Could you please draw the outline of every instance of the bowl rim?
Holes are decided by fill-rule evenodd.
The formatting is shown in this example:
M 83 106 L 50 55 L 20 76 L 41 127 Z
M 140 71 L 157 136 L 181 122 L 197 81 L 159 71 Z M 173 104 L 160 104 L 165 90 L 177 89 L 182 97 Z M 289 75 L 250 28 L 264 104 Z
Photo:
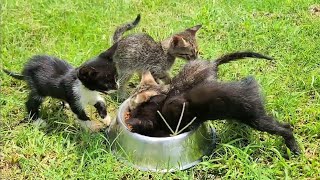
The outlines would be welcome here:
M 126 109 L 128 108 L 128 104 L 130 100 L 130 97 L 124 101 L 120 106 L 118 111 L 116 120 L 121 126 L 124 131 L 125 129 L 125 132 L 136 138 L 140 140 L 152 142 L 162 142 L 176 140 L 184 139 L 192 135 L 200 126 L 190 131 L 179 134 L 175 136 L 163 137 L 152 137 L 143 135 L 129 131 L 128 127 L 126 126 L 124 121 L 123 120 L 123 116 L 122 112 Z

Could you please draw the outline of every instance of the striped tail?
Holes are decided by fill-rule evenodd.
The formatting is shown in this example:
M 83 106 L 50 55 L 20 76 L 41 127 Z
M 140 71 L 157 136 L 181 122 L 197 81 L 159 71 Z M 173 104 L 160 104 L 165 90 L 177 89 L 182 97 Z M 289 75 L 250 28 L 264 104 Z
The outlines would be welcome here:
M 141 17 L 139 13 L 134 21 L 123 25 L 117 28 L 113 36 L 113 43 L 115 43 L 119 41 L 124 33 L 125 32 L 132 29 L 137 26 L 140 21 Z

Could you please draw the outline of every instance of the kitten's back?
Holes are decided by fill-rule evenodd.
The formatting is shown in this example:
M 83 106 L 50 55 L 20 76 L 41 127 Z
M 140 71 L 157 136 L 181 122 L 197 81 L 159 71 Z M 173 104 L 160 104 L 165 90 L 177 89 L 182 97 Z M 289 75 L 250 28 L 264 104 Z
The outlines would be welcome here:
M 140 71 L 147 69 L 151 69 L 158 66 L 166 66 L 165 62 L 166 56 L 163 51 L 160 43 L 156 42 L 152 37 L 147 34 L 143 33 L 133 34 L 126 37 L 118 42 L 118 47 L 115 53 L 114 58 L 115 61 L 121 70 L 127 70 L 129 71 L 134 69 Z
M 55 93 L 51 96 L 55 97 L 55 94 L 62 94 L 58 92 L 62 89 L 59 86 L 63 78 L 66 74 L 71 72 L 74 68 L 66 62 L 55 57 L 44 55 L 38 55 L 32 57 L 26 65 L 22 73 L 31 89 L 35 90 L 41 95 L 47 95 L 48 91 L 49 92 Z

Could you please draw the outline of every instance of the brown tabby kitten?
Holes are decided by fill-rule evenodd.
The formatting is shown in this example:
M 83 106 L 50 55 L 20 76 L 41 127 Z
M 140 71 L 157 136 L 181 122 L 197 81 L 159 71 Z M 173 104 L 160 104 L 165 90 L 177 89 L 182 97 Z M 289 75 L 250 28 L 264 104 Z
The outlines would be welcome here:
M 125 98 L 125 87 L 126 83 L 135 72 L 141 73 L 146 70 L 149 70 L 158 82 L 160 80 L 167 84 L 170 83 L 170 77 L 168 73 L 174 62 L 176 57 L 178 57 L 187 60 L 193 60 L 197 58 L 198 54 L 198 49 L 196 41 L 196 32 L 201 28 L 201 24 L 187 29 L 182 32 L 175 34 L 160 42 L 156 42 L 152 37 L 144 33 L 132 34 L 123 38 L 121 37 L 124 32 L 133 28 L 140 22 L 140 15 L 138 15 L 134 22 L 123 25 L 116 30 L 113 39 L 114 43 L 119 44 L 113 56 L 114 62 L 116 63 L 118 74 L 118 81 L 120 98 Z

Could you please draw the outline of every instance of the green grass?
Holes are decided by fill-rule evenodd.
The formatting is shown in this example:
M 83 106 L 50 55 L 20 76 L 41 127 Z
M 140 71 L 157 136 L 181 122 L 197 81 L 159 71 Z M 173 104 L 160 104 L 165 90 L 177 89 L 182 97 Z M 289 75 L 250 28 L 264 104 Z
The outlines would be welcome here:
M 250 0 L 236 1 L 210 0 L 160 1 L 148 0 L 144 1 L 134 0 L 112 1 L 97 0 L 93 1 L 61 0 L 44 1 L 30 0 L 1 0 L 1 66 L 16 71 L 20 70 L 29 57 L 36 54 L 49 54 L 68 60 L 72 65 L 77 66 L 111 46 L 112 34 L 118 25 L 134 19 L 139 12 L 142 16 L 142 20 L 138 27 L 129 33 L 145 31 L 157 40 L 164 39 L 173 33 L 198 24 L 204 25 L 197 36 L 203 58 L 212 59 L 224 53 L 240 50 L 252 50 L 270 55 L 276 59 L 276 63 L 269 63 L 262 60 L 244 60 L 221 66 L 219 72 L 222 80 L 236 80 L 252 74 L 261 85 L 266 101 L 267 110 L 278 119 L 294 125 L 294 132 L 303 152 L 301 156 L 291 156 L 287 159 L 283 158 L 287 151 L 281 138 L 252 130 L 245 126 L 234 123 L 214 122 L 219 138 L 219 144 L 213 155 L 205 158 L 201 164 L 189 170 L 164 174 L 141 172 L 118 161 L 110 152 L 103 134 L 89 134 L 74 126 L 74 117 L 69 110 L 61 109 L 57 100 L 48 99 L 42 107 L 42 117 L 49 122 L 49 128 L 39 129 L 30 125 L 17 125 L 26 115 L 24 105 L 28 91 L 25 83 L 13 79 L 0 72 L 1 84 L 0 104 L 1 108 L 0 152 L 0 169 L 1 179 L 45 179 L 150 179 L 211 179 L 215 178 L 232 179 L 318 179 L 320 175 L 320 17 L 310 13 L 309 6 L 320 2 L 308 0 L 274 0 L 258 1 Z M 115 112 L 119 104 L 106 95 L 109 111 Z M 173 75 L 183 64 L 183 60 L 178 60 L 173 69 Z

